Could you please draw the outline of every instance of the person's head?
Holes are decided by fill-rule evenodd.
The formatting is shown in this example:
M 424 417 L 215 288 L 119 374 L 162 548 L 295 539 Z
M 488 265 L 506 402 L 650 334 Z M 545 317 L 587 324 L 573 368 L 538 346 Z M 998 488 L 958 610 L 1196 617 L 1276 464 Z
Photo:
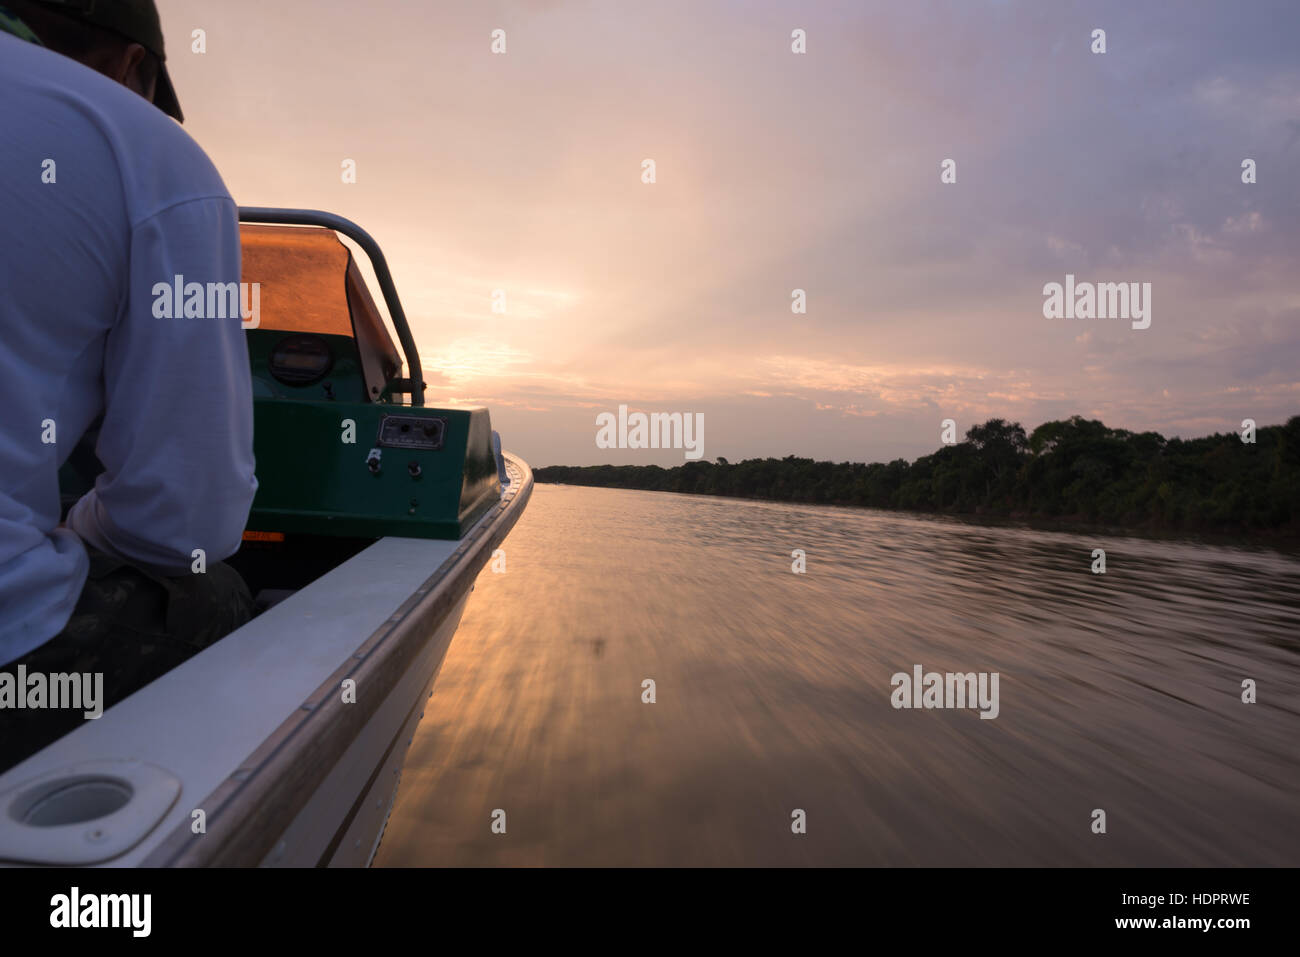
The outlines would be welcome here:
M 163 39 L 154 0 L 0 0 L 32 30 L 49 49 L 74 59 L 134 91 L 179 121 L 183 118 L 164 64 Z

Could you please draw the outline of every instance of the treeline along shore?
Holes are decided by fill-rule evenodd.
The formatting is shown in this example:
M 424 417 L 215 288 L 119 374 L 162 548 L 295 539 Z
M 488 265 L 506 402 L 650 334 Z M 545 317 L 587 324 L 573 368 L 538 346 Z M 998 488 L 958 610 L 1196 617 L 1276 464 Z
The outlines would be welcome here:
M 970 428 L 964 439 L 910 463 L 903 459 L 874 464 L 820 462 L 796 457 L 688 462 L 668 469 L 653 465 L 549 466 L 534 470 L 537 482 L 676 492 L 806 503 L 1121 526 L 1134 529 L 1244 532 L 1300 538 L 1300 415 L 1285 424 L 1258 428 L 1253 435 L 1219 434 L 1190 440 L 1168 439 L 1155 432 L 1132 433 L 1077 416 L 1067 420 L 1047 422 L 1027 434 L 1020 424 L 994 419 Z

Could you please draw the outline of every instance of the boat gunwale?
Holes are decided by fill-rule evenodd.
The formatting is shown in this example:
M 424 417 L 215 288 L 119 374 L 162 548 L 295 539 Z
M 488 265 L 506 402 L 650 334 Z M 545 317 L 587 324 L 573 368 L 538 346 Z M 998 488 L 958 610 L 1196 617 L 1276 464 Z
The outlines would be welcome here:
M 205 833 L 193 834 L 189 820 L 178 823 L 140 862 L 144 867 L 253 866 L 260 864 L 362 730 L 368 724 L 447 614 L 469 593 L 478 574 L 521 515 L 533 489 L 532 471 L 522 459 L 503 453 L 513 477 L 499 504 L 480 519 L 436 570 L 378 628 L 249 755 L 196 806 L 205 809 Z M 344 703 L 339 687 L 350 677 L 363 692 L 351 703 Z

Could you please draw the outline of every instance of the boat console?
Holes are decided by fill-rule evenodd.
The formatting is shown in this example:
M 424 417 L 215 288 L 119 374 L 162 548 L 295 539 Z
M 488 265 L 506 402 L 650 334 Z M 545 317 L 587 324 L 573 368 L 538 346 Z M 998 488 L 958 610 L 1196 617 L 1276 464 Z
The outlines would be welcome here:
M 252 380 L 257 490 L 240 552 L 228 560 L 245 578 L 253 592 L 292 593 L 384 536 L 457 540 L 500 499 L 502 471 L 486 407 L 432 408 L 425 406 L 421 362 L 384 256 L 375 241 L 354 222 L 320 211 L 241 207 L 240 213 L 244 287 L 257 290 L 257 316 L 245 330 Z M 96 430 L 92 429 L 65 465 L 59 477 L 65 512 L 91 485 L 101 468 L 93 453 Z M 351 239 L 369 258 L 402 350 L 395 347 L 351 250 L 339 237 Z
M 258 490 L 249 521 L 249 532 L 379 538 L 386 535 L 458 539 L 501 495 L 488 412 L 485 408 L 433 409 L 425 406 L 419 358 L 385 264 L 377 244 L 355 224 L 324 212 L 243 208 L 240 212 L 245 282 L 261 284 L 259 324 L 246 331 L 253 379 Z M 404 350 L 409 377 L 399 377 L 399 358 L 349 249 L 337 237 L 349 236 L 369 255 Z

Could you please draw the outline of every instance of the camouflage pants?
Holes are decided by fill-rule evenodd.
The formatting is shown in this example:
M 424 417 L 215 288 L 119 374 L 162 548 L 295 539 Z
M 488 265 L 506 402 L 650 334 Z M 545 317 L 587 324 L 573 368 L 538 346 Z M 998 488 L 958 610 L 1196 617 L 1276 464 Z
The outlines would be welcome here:
M 16 677 L 18 665 L 25 665 L 27 674 L 103 673 L 102 709 L 107 709 L 248 621 L 253 615 L 253 601 L 246 584 L 234 569 L 223 563 L 212 563 L 204 574 L 170 577 L 161 576 L 89 547 L 90 573 L 71 618 L 61 633 L 15 661 L 0 665 L 0 670 Z M 0 708 L 0 773 L 79 726 L 85 718 L 81 709 L 17 709 Z

